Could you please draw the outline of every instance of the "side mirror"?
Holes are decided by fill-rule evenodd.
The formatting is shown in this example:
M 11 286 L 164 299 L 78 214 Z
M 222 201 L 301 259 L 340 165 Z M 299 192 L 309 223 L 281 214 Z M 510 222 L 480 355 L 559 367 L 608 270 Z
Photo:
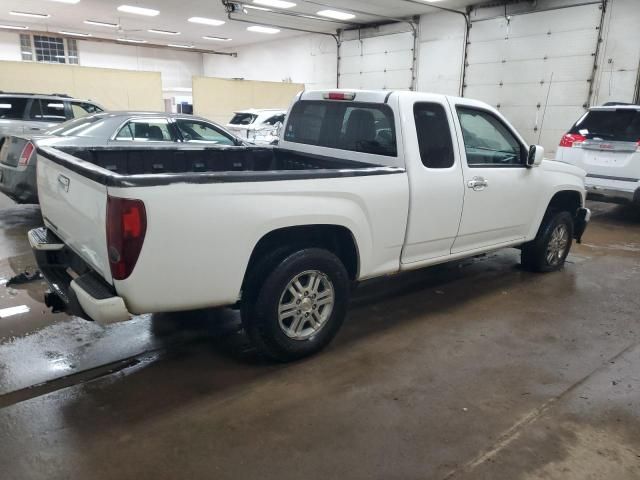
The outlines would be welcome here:
M 543 159 L 544 155 L 544 148 L 539 145 L 531 145 L 527 156 L 526 165 L 527 167 L 531 167 L 540 165 Z

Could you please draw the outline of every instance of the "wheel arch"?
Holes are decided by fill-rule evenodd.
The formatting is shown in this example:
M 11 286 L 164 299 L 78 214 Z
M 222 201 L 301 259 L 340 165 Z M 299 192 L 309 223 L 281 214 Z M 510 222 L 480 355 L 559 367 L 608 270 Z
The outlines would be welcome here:
M 358 279 L 360 264 L 360 253 L 355 236 L 351 230 L 343 225 L 333 224 L 306 224 L 277 228 L 263 235 L 256 243 L 250 256 L 244 276 L 243 285 L 246 285 L 247 280 L 251 273 L 261 260 L 276 251 L 280 251 L 282 256 L 292 249 L 310 247 L 323 248 L 333 253 L 343 262 L 351 280 Z M 274 257 L 273 262 L 282 260 Z M 288 251 L 287 246 L 292 247 Z
M 549 212 L 558 211 L 568 211 L 575 218 L 577 212 L 579 208 L 584 206 L 585 196 L 584 191 L 579 189 L 572 185 L 567 186 L 561 186 L 551 193 L 548 201 L 543 205 L 538 213 L 536 221 L 532 227 L 528 239 L 534 238 L 541 227 L 544 220 Z

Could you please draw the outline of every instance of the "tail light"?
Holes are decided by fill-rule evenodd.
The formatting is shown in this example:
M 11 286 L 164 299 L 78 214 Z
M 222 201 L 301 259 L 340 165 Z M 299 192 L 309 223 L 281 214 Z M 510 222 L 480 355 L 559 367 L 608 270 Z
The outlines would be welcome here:
M 19 160 L 19 165 L 23 166 L 28 164 L 31 157 L 35 149 L 35 147 L 33 143 L 32 142 L 28 142 L 24 147 L 21 153 Z
M 323 94 L 323 98 L 326 100 L 346 100 L 351 101 L 349 100 L 354 100 L 356 94 L 353 92 L 328 92 Z
M 561 147 L 569 147 L 578 146 L 587 139 L 584 135 L 568 133 L 563 136 L 559 145 Z
M 108 196 L 106 221 L 108 257 L 112 276 L 115 280 L 123 280 L 129 277 L 135 266 L 143 244 L 146 232 L 146 212 L 144 204 L 141 200 L 121 198 Z

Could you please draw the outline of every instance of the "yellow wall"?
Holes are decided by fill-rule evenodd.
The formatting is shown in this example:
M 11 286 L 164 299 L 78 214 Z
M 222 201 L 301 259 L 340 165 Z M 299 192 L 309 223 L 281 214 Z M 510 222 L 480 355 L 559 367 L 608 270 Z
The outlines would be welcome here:
M 218 78 L 197 76 L 192 79 L 194 114 L 207 118 L 223 125 L 228 123 L 232 117 L 233 112 L 250 108 L 278 108 L 287 109 L 295 95 L 304 89 L 304 84 L 292 83 L 224 79 Z
M 110 110 L 142 110 L 163 111 L 161 76 L 159 72 L 146 72 L 86 67 L 70 65 L 23 62 L 0 61 L 0 90 L 12 92 L 45 93 L 58 93 L 67 94 L 77 98 L 93 100 Z

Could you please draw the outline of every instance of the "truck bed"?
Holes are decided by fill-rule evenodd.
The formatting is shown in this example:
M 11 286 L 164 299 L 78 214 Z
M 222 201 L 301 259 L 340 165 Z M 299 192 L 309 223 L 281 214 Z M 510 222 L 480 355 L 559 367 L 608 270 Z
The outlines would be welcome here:
M 170 184 L 178 182 L 209 183 L 318 178 L 370 175 L 402 172 L 403 169 L 340 159 L 276 148 L 254 147 L 182 148 L 168 147 L 152 147 L 144 145 L 139 147 L 38 147 L 38 154 L 56 163 L 104 185 L 121 187 Z

